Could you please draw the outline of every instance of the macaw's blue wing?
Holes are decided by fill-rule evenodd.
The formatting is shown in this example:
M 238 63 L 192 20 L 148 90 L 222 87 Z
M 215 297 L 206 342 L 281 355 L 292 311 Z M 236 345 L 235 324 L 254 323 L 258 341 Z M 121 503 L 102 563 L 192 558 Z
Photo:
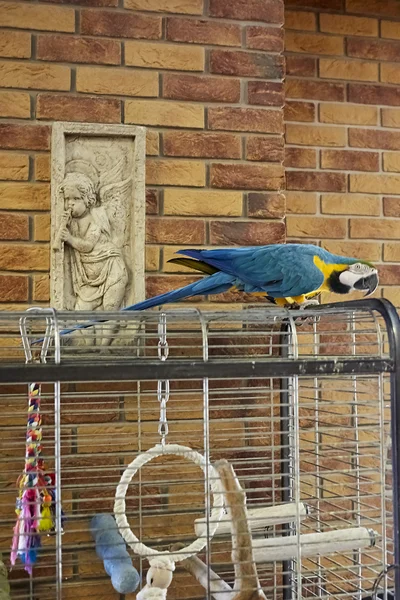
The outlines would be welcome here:
M 316 252 L 316 246 L 297 244 L 289 245 L 276 245 L 252 247 L 209 250 L 182 250 L 177 253 L 195 258 L 220 270 L 236 278 L 246 284 L 266 292 L 274 298 L 299 296 L 319 289 L 325 279 L 322 271 L 313 263 Z

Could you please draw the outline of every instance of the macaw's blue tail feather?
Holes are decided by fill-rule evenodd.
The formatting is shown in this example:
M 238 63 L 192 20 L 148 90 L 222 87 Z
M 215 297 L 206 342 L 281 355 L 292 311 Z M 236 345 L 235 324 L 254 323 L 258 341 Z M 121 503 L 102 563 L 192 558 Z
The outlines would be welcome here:
M 216 272 L 214 274 L 176 290 L 173 290 L 124 308 L 123 311 L 140 311 L 159 306 L 163 304 L 176 302 L 190 297 L 218 293 L 222 293 L 234 287 L 235 277 L 221 272 Z M 96 320 L 69 328 L 60 331 L 60 335 L 64 336 L 78 330 L 86 329 L 100 323 L 107 322 L 104 320 Z M 31 343 L 38 344 L 43 342 L 43 337 Z
M 218 272 L 181 288 L 174 290 L 165 293 L 122 309 L 123 311 L 136 310 L 143 310 L 161 305 L 167 303 L 173 303 L 189 297 L 204 295 L 212 293 L 221 293 L 230 289 L 234 284 L 234 277 L 224 273 Z

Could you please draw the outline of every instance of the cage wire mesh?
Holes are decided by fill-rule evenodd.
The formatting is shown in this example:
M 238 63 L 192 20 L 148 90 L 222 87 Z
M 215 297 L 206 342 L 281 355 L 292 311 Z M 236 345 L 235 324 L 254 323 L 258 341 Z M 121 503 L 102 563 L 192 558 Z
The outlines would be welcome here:
M 0 314 L 0 481 L 0 550 L 7 568 L 15 516 L 16 482 L 24 467 L 28 393 L 27 384 L 41 382 L 42 454 L 48 473 L 56 473 L 53 482 L 66 519 L 61 528 L 61 510 L 55 513 L 56 532 L 41 535 L 41 544 L 31 577 L 19 559 L 8 575 L 12 600 L 134 598 L 134 594 L 122 595 L 114 589 L 96 550 L 90 527 L 92 517 L 104 513 L 113 514 L 117 486 L 128 464 L 158 444 L 181 444 L 205 458 L 205 470 L 181 455 L 159 454 L 136 471 L 126 493 L 126 515 L 130 528 L 141 542 L 160 552 L 186 547 L 199 537 L 205 546 L 193 558 L 177 562 L 168 598 L 233 600 L 235 577 L 244 573 L 247 561 L 255 560 L 259 585 L 269 600 L 312 598 L 372 598 L 375 592 L 389 598 L 395 587 L 396 571 L 388 571 L 373 590 L 378 574 L 398 560 L 397 399 L 399 322 L 389 303 L 368 300 L 301 311 L 253 307 L 227 312 L 183 309 L 137 313 L 57 313 L 51 310 Z M 211 468 L 224 458 L 232 467 L 245 494 L 252 547 L 232 557 L 232 547 L 243 542 L 242 525 L 233 504 L 216 524 L 211 509 L 218 494 L 209 488 L 215 473 Z M 143 586 L 148 565 L 147 557 L 130 552 L 130 556 Z M 59 330 L 95 319 L 96 325 L 59 338 Z M 47 325 L 49 346 L 40 354 L 40 345 L 33 343 L 43 336 Z M 251 597 L 251 578 L 240 582 Z M 21 336 L 21 322 L 26 319 L 26 336 Z

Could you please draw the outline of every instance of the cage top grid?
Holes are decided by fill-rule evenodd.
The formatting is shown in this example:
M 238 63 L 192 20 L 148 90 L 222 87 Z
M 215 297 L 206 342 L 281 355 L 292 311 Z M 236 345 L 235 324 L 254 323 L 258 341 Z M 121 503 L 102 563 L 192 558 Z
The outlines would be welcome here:
M 224 365 L 224 377 L 243 376 L 275 377 L 293 375 L 319 375 L 381 372 L 393 372 L 399 341 L 397 332 L 399 319 L 394 308 L 389 302 L 380 300 L 366 300 L 326 305 L 310 310 L 298 311 L 256 306 L 241 307 L 237 310 L 204 311 L 190 308 L 156 311 L 103 313 L 99 312 L 71 312 L 42 309 L 21 313 L 1 313 L 0 318 L 0 381 L 11 381 L 26 358 L 21 340 L 20 321 L 26 322 L 26 346 L 30 348 L 34 359 L 39 359 L 41 345 L 35 343 L 44 337 L 46 321 L 50 328 L 49 349 L 46 355 L 47 365 L 41 365 L 42 380 L 54 381 L 87 379 L 90 367 L 92 379 L 105 380 L 110 376 L 125 379 L 149 379 L 219 377 L 219 366 Z M 168 349 L 168 357 L 160 354 L 160 327 L 162 323 Z M 60 362 L 72 368 L 58 372 L 54 364 Z M 65 329 L 74 329 L 67 335 L 59 335 Z M 24 372 L 27 376 L 32 365 L 26 365 Z M 81 327 L 90 322 L 95 324 L 89 327 Z

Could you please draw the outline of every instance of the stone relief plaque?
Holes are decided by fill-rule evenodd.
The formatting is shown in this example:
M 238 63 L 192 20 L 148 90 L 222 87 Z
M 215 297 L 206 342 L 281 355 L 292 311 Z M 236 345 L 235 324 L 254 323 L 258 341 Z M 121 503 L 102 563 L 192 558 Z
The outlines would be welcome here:
M 52 137 L 51 213 L 51 305 L 57 309 L 114 311 L 144 299 L 145 211 L 145 128 L 121 125 L 85 124 L 59 122 L 53 124 Z M 108 345 L 115 342 L 116 337 L 102 335 L 100 326 L 93 342 L 96 345 Z

